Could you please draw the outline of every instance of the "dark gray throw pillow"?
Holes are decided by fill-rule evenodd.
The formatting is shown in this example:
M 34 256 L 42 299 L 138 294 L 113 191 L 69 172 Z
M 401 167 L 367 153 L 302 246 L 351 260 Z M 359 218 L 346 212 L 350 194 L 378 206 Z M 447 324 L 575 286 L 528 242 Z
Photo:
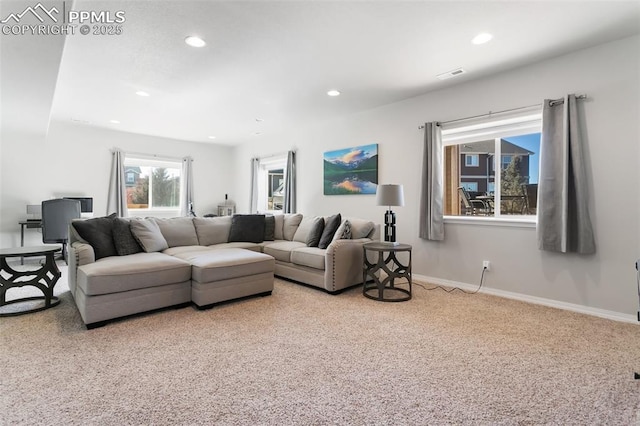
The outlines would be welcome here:
M 248 242 L 259 243 L 264 241 L 265 231 L 265 215 L 252 214 L 246 215 L 237 214 L 232 216 L 232 221 L 229 236 L 229 242 Z
M 318 247 L 325 225 L 323 217 L 317 217 L 314 221 L 308 235 L 306 243 L 308 247 Z
M 115 247 L 118 255 L 121 256 L 138 253 L 143 251 L 141 247 L 134 237 L 131 231 L 130 222 L 124 219 L 115 217 L 113 221 L 113 238 Z
M 266 215 L 265 218 L 265 226 L 264 241 L 274 241 L 275 239 L 275 217 L 272 215 Z
M 331 242 L 336 231 L 341 223 L 341 214 L 339 213 L 329 217 L 326 222 L 320 240 L 318 244 L 318 248 L 326 249 Z
M 106 257 L 112 256 L 116 256 L 117 254 L 113 238 L 113 221 L 117 214 L 114 213 L 108 216 L 95 218 L 84 220 L 74 221 L 73 224 L 79 235 L 93 247 L 96 260 Z

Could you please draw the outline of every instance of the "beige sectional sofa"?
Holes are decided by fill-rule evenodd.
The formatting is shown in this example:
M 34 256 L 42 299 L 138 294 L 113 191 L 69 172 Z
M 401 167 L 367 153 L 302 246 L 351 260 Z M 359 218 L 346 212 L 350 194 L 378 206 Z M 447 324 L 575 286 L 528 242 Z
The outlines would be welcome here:
M 171 306 L 193 303 L 201 309 L 226 301 L 251 296 L 272 294 L 274 275 L 317 287 L 333 294 L 362 282 L 362 243 L 380 239 L 380 226 L 369 221 L 355 218 L 342 218 L 339 227 L 325 248 L 309 247 L 309 238 L 317 229 L 318 221 L 325 223 L 331 218 L 304 217 L 299 213 L 272 216 L 261 241 L 238 231 L 242 217 L 147 219 L 123 219 L 111 217 L 73 221 L 70 228 L 69 255 L 69 287 L 83 320 L 89 329 L 112 319 Z M 114 247 L 110 246 L 109 237 L 115 241 Z

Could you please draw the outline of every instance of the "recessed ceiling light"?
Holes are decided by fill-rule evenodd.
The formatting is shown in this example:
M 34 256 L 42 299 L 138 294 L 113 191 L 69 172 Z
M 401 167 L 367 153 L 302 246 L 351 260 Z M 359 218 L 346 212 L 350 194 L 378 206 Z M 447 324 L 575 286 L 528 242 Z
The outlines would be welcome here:
M 146 97 L 150 96 L 150 94 L 144 91 L 140 90 L 138 91 L 134 92 L 139 96 Z
M 336 90 L 329 90 L 327 93 L 328 96 L 332 96 L 333 97 L 338 96 L 340 95 L 340 91 Z
M 254 132 L 253 134 L 257 136 L 261 135 L 261 132 Z
M 115 124 L 120 124 L 120 121 L 118 120 L 110 120 L 110 123 Z
M 472 43 L 478 45 L 486 43 L 492 39 L 493 37 L 491 34 L 487 33 L 481 33 L 477 35 L 472 39 Z
M 259 123 L 264 121 L 264 119 L 260 118 L 255 118 L 255 121 Z
M 204 40 L 199 37 L 195 36 L 189 36 L 185 38 L 185 43 L 190 46 L 195 47 L 203 47 L 207 44 Z
M 208 136 L 209 139 L 216 139 L 216 136 Z

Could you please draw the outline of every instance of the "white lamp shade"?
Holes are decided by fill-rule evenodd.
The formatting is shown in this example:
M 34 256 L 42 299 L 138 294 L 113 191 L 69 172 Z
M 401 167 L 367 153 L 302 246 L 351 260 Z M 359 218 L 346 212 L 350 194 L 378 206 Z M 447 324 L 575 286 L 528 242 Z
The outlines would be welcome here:
M 376 204 L 383 206 L 404 206 L 404 199 L 403 186 L 394 184 L 385 184 L 377 186 L 376 197 Z

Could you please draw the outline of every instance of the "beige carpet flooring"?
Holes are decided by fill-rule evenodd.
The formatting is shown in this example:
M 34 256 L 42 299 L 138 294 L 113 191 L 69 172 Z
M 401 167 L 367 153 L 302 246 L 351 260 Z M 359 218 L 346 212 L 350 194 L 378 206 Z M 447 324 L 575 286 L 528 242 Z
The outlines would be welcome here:
M 63 302 L 55 308 L 24 316 L 0 318 L 0 425 L 326 425 L 440 425 L 444 424 L 521 425 L 555 424 L 562 425 L 637 425 L 640 418 L 640 381 L 633 380 L 633 371 L 640 371 L 640 330 L 637 326 L 485 295 L 448 294 L 415 287 L 413 300 L 401 303 L 381 303 L 364 298 L 357 288 L 336 296 L 278 279 L 272 296 L 246 300 L 199 312 L 191 307 L 168 310 L 118 321 L 92 331 L 85 330 L 63 277 L 56 289 Z

